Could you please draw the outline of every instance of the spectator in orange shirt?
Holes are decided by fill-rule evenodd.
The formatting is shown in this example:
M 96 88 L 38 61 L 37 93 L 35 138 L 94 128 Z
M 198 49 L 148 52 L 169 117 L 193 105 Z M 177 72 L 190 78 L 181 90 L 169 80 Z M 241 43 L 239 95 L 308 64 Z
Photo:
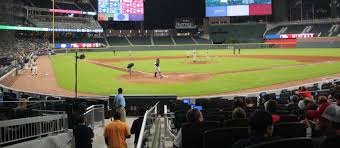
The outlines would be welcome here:
M 114 110 L 113 115 L 114 120 L 109 124 L 105 127 L 104 133 L 105 141 L 108 146 L 108 148 L 127 148 L 127 144 L 125 140 L 128 138 L 132 137 L 131 136 L 130 130 L 126 123 L 120 121 L 120 114 Z

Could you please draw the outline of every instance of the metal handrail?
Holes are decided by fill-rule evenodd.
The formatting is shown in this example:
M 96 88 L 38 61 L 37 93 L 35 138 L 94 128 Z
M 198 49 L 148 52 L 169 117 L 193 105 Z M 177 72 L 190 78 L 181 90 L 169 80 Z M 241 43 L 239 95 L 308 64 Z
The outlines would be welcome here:
M 67 125 L 67 114 L 58 114 L 56 115 L 42 116 L 26 118 L 19 119 L 15 119 L 3 121 L 0 121 L 0 133 L 4 133 L 4 137 L 0 138 L 0 145 L 19 141 L 24 140 L 30 138 L 38 138 L 43 136 L 44 135 L 63 132 L 67 132 L 68 128 Z
M 140 132 L 139 137 L 136 148 L 140 148 L 142 147 L 143 137 L 144 139 L 144 134 L 146 123 L 147 118 L 149 113 L 153 110 L 155 110 L 156 114 L 157 112 L 157 107 L 159 103 L 159 100 L 153 107 L 146 111 L 146 113 L 144 115 L 142 126 Z
M 94 129 L 98 127 L 103 127 L 105 124 L 105 116 L 104 105 L 102 104 L 98 105 L 91 105 L 90 107 L 86 108 L 86 112 L 84 113 L 82 114 L 86 116 L 90 116 L 90 118 L 91 120 L 85 124 L 92 126 L 90 127 L 93 129 Z M 95 120 L 94 122 L 95 117 L 95 113 L 98 109 L 99 110 L 98 112 L 102 113 L 100 114 L 101 118 L 101 124 L 100 124 L 97 126 L 95 126 Z M 98 116 L 97 114 L 96 118 Z

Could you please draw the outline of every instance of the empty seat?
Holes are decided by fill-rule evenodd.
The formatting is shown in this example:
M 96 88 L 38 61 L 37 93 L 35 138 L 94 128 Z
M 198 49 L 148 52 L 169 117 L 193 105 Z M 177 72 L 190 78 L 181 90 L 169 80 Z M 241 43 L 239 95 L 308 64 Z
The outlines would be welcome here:
M 247 138 L 248 136 L 248 128 L 246 127 L 238 127 L 236 128 L 221 128 L 210 130 L 205 131 L 203 137 L 203 142 L 204 148 L 208 148 L 227 147 L 225 148 L 231 147 L 233 143 L 234 143 L 238 140 L 243 138 Z
M 253 145 L 246 147 L 247 148 L 281 148 L 294 147 L 298 147 L 313 148 L 312 138 L 301 137 L 299 138 L 294 138 L 282 139 L 265 142 Z
M 184 123 L 182 126 L 182 144 L 183 148 L 202 148 L 203 146 L 203 135 L 204 131 L 213 129 L 220 128 L 220 122 L 206 121 L 202 121 L 204 122 L 194 123 Z
M 223 125 L 225 126 L 223 127 L 248 127 L 248 119 L 232 119 L 230 120 L 225 120 Z
M 306 137 L 306 130 L 307 126 L 303 123 L 295 122 L 292 122 L 288 123 L 280 123 L 276 125 L 275 124 L 274 131 L 273 135 L 278 137 L 285 138 L 302 137 Z

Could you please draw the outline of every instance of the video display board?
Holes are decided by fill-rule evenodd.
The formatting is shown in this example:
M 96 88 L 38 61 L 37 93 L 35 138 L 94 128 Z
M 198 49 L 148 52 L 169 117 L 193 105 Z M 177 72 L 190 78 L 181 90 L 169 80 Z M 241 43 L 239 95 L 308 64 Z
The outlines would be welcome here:
M 143 21 L 144 19 L 144 5 L 143 0 L 98 0 L 98 21 Z
M 205 1 L 206 5 L 206 16 L 209 17 L 234 16 L 245 16 L 266 15 L 271 15 L 272 13 L 272 0 L 207 0 Z

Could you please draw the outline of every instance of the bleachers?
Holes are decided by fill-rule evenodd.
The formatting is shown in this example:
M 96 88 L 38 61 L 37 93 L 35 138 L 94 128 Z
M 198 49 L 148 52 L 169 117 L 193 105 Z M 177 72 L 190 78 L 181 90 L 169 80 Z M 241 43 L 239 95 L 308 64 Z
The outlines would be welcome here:
M 293 141 L 297 139 L 305 138 L 312 135 L 307 128 L 306 124 L 301 122 L 305 117 L 305 111 L 299 108 L 297 104 L 288 104 L 288 101 L 296 90 L 294 89 L 290 90 L 284 89 L 279 93 L 269 93 L 263 96 L 252 97 L 236 96 L 231 100 L 221 98 L 201 99 L 195 99 L 194 103 L 190 103 L 177 100 L 172 102 L 170 106 L 170 110 L 174 111 L 175 119 L 173 123 L 174 125 L 174 129 L 182 129 L 182 135 L 183 133 L 183 129 L 187 128 L 188 124 L 186 121 L 186 114 L 189 109 L 191 104 L 198 106 L 203 106 L 201 111 L 205 122 L 211 122 L 220 123 L 220 127 L 208 130 L 197 127 L 197 130 L 185 134 L 189 135 L 195 134 L 196 136 L 189 138 L 189 142 L 182 142 L 188 144 L 193 144 L 186 146 L 193 147 L 202 147 L 206 148 L 211 147 L 230 147 L 236 141 L 243 138 L 248 138 L 248 119 L 232 119 L 231 116 L 234 104 L 233 100 L 241 99 L 245 102 L 254 104 L 244 108 L 248 117 L 257 110 L 262 110 L 264 109 L 263 105 L 265 100 L 272 99 L 277 100 L 278 105 L 275 114 L 280 116 L 280 121 L 274 124 L 273 136 L 280 140 L 284 141 L 288 138 L 293 138 Z M 315 98 L 321 95 L 328 96 L 330 91 L 332 91 L 331 83 L 316 83 L 306 88 L 311 91 Z M 192 126 L 188 129 L 192 130 Z M 202 143 L 197 141 L 204 141 Z
M 73 4 L 71 3 L 56 3 L 56 4 L 60 9 L 69 10 L 81 10 Z
M 127 41 L 125 37 L 107 37 L 107 39 L 109 43 L 110 46 L 126 46 L 130 45 L 128 41 Z
M 64 37 L 60 38 L 56 38 L 55 42 L 58 43 L 101 43 L 105 45 L 106 45 L 105 39 L 103 38 L 91 38 L 85 37 L 81 38 L 73 37 L 70 38 Z
M 56 16 L 55 19 L 55 28 L 72 29 L 102 29 L 102 28 L 92 17 L 88 18 L 78 17 L 70 17 L 60 16 Z M 34 15 L 36 16 L 32 16 L 29 19 L 32 23 L 38 27 L 51 28 L 52 28 L 52 16 L 48 15 Z
M 244 42 L 255 43 L 262 42 L 262 36 L 266 29 L 266 25 L 264 24 L 233 24 L 231 25 L 213 25 L 209 26 L 208 30 L 210 37 L 210 39 L 217 43 L 225 43 L 227 40 L 227 44 L 229 41 L 234 42 Z
M 192 39 L 190 36 L 175 36 L 173 37 L 177 45 L 178 44 L 196 44 Z
M 83 10 L 81 11 L 90 12 L 95 12 L 95 10 L 93 10 L 93 8 L 89 5 L 91 4 L 85 3 L 78 3 L 77 5 Z
M 198 37 L 194 37 L 195 40 L 200 44 L 211 44 L 211 41 L 203 38 Z
M 171 39 L 171 37 L 167 36 L 162 37 L 160 36 L 154 36 L 153 39 L 155 45 L 174 45 L 174 44 Z
M 302 24 L 292 25 L 294 24 L 288 25 L 280 25 L 274 28 L 267 31 L 266 34 L 267 35 L 282 34 L 291 34 L 310 33 L 314 33 L 316 37 L 336 37 L 340 36 L 340 29 L 339 24 L 335 23 L 322 23 L 318 24 Z M 281 30 L 285 30 L 284 32 L 280 32 Z M 310 27 L 310 29 L 307 28 Z
M 42 8 L 52 8 L 52 1 L 48 0 L 32 0 L 31 2 L 33 3 L 35 7 Z
M 128 38 L 133 45 L 151 45 L 151 42 L 150 37 L 130 37 Z

